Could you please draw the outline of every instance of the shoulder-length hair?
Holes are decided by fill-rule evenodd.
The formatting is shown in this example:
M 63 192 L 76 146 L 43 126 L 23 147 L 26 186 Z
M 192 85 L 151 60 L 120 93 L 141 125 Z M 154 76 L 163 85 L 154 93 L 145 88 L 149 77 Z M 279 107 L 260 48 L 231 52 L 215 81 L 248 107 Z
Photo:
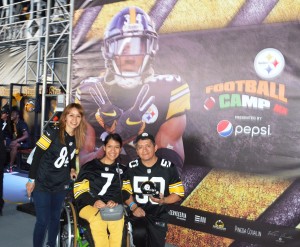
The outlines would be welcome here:
M 72 108 L 76 108 L 80 114 L 81 116 L 81 121 L 79 125 L 74 131 L 77 149 L 82 147 L 84 143 L 86 130 L 86 126 L 87 126 L 83 108 L 80 104 L 76 103 L 72 103 L 65 107 L 65 108 L 60 117 L 59 124 L 59 138 L 62 144 L 65 144 L 65 138 L 66 118 L 68 114 L 69 114 Z

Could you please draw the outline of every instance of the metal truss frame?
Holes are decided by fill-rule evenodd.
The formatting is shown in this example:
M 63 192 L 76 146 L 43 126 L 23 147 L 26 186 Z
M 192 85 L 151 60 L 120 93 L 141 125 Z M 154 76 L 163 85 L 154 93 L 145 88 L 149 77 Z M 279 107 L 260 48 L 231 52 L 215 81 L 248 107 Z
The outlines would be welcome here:
M 61 111 L 70 100 L 70 82 L 71 60 L 71 40 L 74 0 L 56 0 L 52 1 L 38 0 L 25 0 L 16 2 L 13 0 L 4 0 L 3 4 L 0 8 L 0 48 L 20 46 L 26 47 L 25 66 L 25 79 L 24 84 L 42 84 L 41 101 L 41 132 L 52 119 L 47 119 L 45 112 L 47 98 L 58 97 L 60 105 L 56 110 Z M 51 94 L 47 89 L 52 85 L 56 86 L 61 89 L 59 93 Z M 64 73 L 60 72 L 64 69 Z

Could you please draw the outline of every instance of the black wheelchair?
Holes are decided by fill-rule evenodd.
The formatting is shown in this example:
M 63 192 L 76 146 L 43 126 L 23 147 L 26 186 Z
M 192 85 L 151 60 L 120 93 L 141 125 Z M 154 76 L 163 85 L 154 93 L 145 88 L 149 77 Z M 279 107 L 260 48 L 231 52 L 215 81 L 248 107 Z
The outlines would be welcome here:
M 58 247 L 94 247 L 94 244 L 91 232 L 89 227 L 89 223 L 83 219 L 80 218 L 72 199 L 69 198 L 65 200 L 61 214 L 60 221 L 60 227 L 56 245 Z M 134 246 L 132 240 L 131 230 L 131 226 L 130 222 L 126 219 L 127 217 L 125 216 L 125 224 L 123 234 L 122 247 L 130 247 Z

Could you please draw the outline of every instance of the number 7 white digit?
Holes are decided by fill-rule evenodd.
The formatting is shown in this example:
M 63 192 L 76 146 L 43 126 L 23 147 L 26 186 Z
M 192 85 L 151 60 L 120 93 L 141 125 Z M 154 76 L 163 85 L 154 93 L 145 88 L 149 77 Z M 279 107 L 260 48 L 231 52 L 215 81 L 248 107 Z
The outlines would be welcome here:
M 107 178 L 107 182 L 105 184 L 102 188 L 101 191 L 97 194 L 100 195 L 104 195 L 107 191 L 107 190 L 111 184 L 112 180 L 114 176 L 114 174 L 110 173 L 101 173 L 101 177 Z

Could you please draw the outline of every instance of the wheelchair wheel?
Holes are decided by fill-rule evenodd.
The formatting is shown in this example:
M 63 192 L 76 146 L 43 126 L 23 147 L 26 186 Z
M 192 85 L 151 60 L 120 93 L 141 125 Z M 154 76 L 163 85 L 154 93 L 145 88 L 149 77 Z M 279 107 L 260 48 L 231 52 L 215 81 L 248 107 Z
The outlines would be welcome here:
M 125 238 L 125 244 L 123 239 L 122 247 L 124 246 L 127 247 L 133 247 L 135 246 L 133 242 L 132 230 L 132 226 L 131 222 L 127 220 L 125 222 L 124 231 L 123 235 Z
M 62 214 L 61 212 L 60 226 L 60 230 L 58 235 L 57 244 L 58 247 L 76 247 L 77 245 L 77 236 L 76 238 L 77 230 L 77 220 L 76 211 L 73 204 L 70 202 L 66 202 L 63 207 Z

